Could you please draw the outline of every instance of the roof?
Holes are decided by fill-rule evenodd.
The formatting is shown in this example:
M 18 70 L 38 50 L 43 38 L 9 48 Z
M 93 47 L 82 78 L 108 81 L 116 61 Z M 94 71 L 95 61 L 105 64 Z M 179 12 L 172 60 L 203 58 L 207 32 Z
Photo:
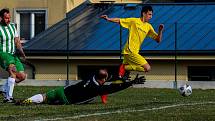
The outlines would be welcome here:
M 47 53 L 51 54 L 60 53 L 64 53 L 91 54 L 95 53 L 108 54 L 120 53 L 121 49 L 125 43 L 128 35 L 128 31 L 122 28 L 117 24 L 108 22 L 98 17 L 104 13 L 111 17 L 119 17 L 123 18 L 130 17 L 139 17 L 141 9 L 143 4 L 89 4 L 85 2 L 81 5 L 68 13 L 67 16 L 68 19 L 64 19 L 58 23 L 49 28 L 32 39 L 25 44 L 24 48 L 25 52 L 30 53 Z M 141 52 L 152 53 L 165 53 L 174 52 L 175 50 L 186 53 L 209 53 L 214 52 L 215 48 L 215 20 L 215 14 L 214 10 L 215 8 L 215 4 L 212 3 L 208 4 L 193 4 L 186 3 L 182 4 L 151 4 L 154 10 L 153 17 L 150 21 L 157 32 L 160 23 L 163 23 L 165 25 L 165 29 L 163 33 L 163 37 L 162 42 L 158 44 L 148 37 L 144 42 L 141 48 Z M 68 33 L 67 28 L 70 28 Z

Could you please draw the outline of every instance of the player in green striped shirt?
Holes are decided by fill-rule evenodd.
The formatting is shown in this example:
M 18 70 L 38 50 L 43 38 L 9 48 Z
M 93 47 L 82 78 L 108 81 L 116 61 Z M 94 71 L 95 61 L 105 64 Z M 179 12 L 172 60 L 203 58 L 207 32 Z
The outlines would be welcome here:
M 12 23 L 10 23 L 10 13 L 8 9 L 2 9 L 0 12 L 0 16 L 1 20 L 0 25 L 0 64 L 3 69 L 4 69 L 8 72 L 9 76 L 4 85 L 1 92 L 3 93 L 4 98 L 3 102 L 14 102 L 13 95 L 14 84 L 22 81 L 25 80 L 26 76 L 26 75 L 24 72 L 24 68 L 20 60 L 20 58 L 16 55 L 15 54 L 16 49 L 19 50 L 20 53 L 24 60 L 25 58 L 25 54 L 23 50 L 14 24 Z

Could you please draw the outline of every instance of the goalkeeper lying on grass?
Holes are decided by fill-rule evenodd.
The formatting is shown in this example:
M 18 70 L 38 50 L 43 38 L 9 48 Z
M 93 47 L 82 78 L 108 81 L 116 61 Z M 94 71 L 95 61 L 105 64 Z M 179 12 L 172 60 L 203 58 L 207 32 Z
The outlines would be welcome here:
M 100 95 L 102 98 L 102 102 L 106 104 L 107 95 L 127 88 L 131 86 L 136 83 L 144 83 L 145 80 L 142 77 L 138 78 L 138 76 L 133 80 L 132 81 L 127 78 L 115 79 L 117 80 L 104 83 L 106 81 L 108 77 L 108 73 L 106 69 L 100 69 L 91 79 L 84 81 L 79 82 L 73 85 L 71 85 L 64 87 L 60 87 L 43 94 L 37 94 L 29 98 L 24 100 L 20 100 L 16 102 L 16 105 L 30 104 L 34 103 L 35 104 L 45 103 L 52 104 L 79 104 L 86 103 L 92 101 L 93 98 Z

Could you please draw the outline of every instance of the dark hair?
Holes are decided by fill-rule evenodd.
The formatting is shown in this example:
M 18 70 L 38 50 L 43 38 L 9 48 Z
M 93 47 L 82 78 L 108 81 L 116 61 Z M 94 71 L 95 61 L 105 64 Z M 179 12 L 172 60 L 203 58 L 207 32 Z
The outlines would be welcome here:
M 153 13 L 153 9 L 152 6 L 149 5 L 143 6 L 141 12 L 141 17 L 143 12 L 146 13 L 149 11 L 152 11 Z
M 9 9 L 5 8 L 1 10 L 0 13 L 0 17 L 4 18 L 2 17 L 4 17 L 4 13 L 9 13 Z

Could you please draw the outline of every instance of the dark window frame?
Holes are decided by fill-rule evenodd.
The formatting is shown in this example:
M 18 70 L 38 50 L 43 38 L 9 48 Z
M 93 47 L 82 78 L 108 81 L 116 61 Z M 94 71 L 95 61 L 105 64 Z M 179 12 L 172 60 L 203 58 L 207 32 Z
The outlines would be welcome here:
M 215 66 L 188 66 L 188 81 L 215 81 Z

